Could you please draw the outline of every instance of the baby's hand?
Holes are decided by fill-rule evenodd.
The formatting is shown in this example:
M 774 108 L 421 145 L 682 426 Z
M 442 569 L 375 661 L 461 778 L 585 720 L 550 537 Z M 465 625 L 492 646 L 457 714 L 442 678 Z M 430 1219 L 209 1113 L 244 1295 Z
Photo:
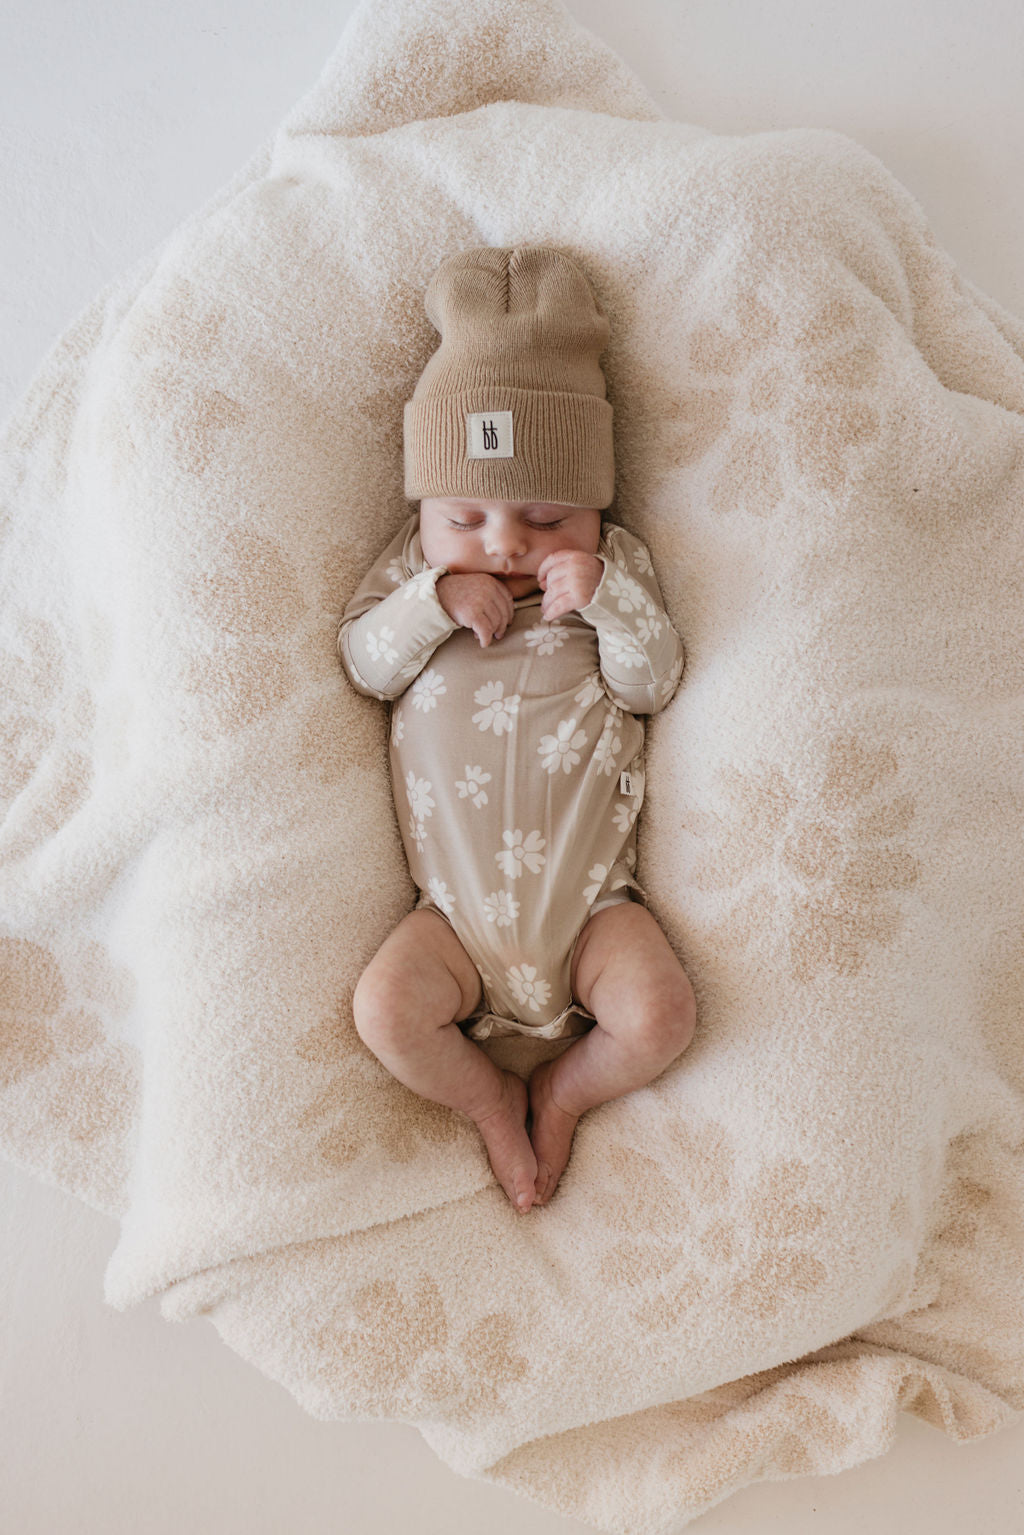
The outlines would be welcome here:
M 451 618 L 464 627 L 472 629 L 482 646 L 487 646 L 503 636 L 514 614 L 514 603 L 510 592 L 502 582 L 487 573 L 476 572 L 460 574 L 446 574 L 438 579 L 435 590 L 441 605 Z
M 598 557 L 580 550 L 566 549 L 553 552 L 546 557 L 538 569 L 538 581 L 544 592 L 541 605 L 542 618 L 550 621 L 588 605 L 593 598 L 603 574 L 604 564 Z

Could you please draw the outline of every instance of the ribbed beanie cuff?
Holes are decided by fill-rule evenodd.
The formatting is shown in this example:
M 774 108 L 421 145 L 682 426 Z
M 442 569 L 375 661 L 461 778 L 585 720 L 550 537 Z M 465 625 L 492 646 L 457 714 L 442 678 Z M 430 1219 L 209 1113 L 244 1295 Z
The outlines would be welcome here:
M 429 496 L 555 502 L 604 509 L 614 496 L 613 413 L 608 401 L 592 396 L 536 391 L 494 389 L 411 401 L 405 405 L 405 494 L 410 500 Z M 514 455 L 507 458 L 469 458 L 469 417 L 476 414 L 511 412 L 514 424 Z

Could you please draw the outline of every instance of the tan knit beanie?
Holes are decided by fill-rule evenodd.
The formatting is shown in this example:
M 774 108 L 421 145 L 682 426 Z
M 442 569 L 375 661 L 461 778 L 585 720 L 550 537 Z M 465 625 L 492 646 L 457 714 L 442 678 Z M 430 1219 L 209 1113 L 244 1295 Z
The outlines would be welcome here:
M 558 502 L 604 509 L 612 502 L 614 485 L 612 413 L 598 360 L 607 343 L 610 329 L 578 264 L 556 250 L 537 245 L 510 248 L 480 247 L 461 252 L 443 262 L 428 286 L 425 307 L 442 340 L 426 366 L 404 411 L 405 493 L 410 500 L 427 496 Z

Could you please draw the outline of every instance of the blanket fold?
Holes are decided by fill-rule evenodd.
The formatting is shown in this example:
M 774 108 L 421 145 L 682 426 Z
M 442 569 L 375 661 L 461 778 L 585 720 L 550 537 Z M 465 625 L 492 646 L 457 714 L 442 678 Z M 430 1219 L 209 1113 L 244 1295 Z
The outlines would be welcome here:
M 727 137 L 666 120 L 618 58 L 553 0 L 366 0 L 317 83 L 240 175 L 86 312 L 47 357 L 4 434 L 0 646 L 4 709 L 0 860 L 0 1140 L 8 1157 L 121 1220 L 105 1293 L 120 1308 L 157 1295 L 168 1318 L 208 1315 L 226 1342 L 319 1415 L 413 1422 L 445 1462 L 620 1535 L 667 1535 L 747 1482 L 839 1470 L 885 1452 L 904 1409 L 960 1441 L 993 1431 L 1024 1408 L 1024 900 L 1019 877 L 1024 731 L 1024 326 L 961 276 L 913 199 L 872 155 L 840 134 L 805 130 Z M 350 688 L 334 653 L 339 617 L 377 552 L 403 525 L 401 410 L 436 341 L 421 300 L 432 271 L 463 245 L 558 245 L 584 266 L 612 326 L 604 367 L 616 418 L 616 521 L 647 544 L 688 664 L 676 699 L 650 723 L 637 876 L 698 993 L 698 1034 L 683 1058 L 647 1088 L 584 1115 L 557 1198 L 523 1219 L 507 1205 L 473 1125 L 392 1081 L 353 1031 L 350 996 L 365 963 L 415 899 L 391 803 L 384 705 Z M 498 1037 L 482 1047 L 523 1074 L 557 1043 Z

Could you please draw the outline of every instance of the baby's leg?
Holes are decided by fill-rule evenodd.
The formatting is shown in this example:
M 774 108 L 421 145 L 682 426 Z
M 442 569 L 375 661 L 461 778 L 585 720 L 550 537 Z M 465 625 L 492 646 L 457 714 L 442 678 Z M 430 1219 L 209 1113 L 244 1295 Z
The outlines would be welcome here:
M 475 1121 L 482 1134 L 495 1175 L 513 1204 L 526 1211 L 533 1202 L 537 1165 L 525 1124 L 528 1107 L 527 1085 L 513 1072 L 503 1071 L 458 1028 L 456 1020 L 468 1017 L 481 998 L 479 975 L 455 933 L 445 920 L 429 910 L 417 910 L 403 918 L 361 975 L 352 1001 L 357 1033 L 393 1076 L 419 1095 L 462 1112 Z
M 576 1122 L 587 1109 L 647 1084 L 688 1047 L 695 1028 L 695 1002 L 691 984 L 656 921 L 641 904 L 630 902 L 607 907 L 590 918 L 580 934 L 573 958 L 573 994 L 598 1022 L 556 1060 L 539 1064 L 530 1079 L 531 1137 L 538 1162 L 536 1202 L 544 1205 L 550 1198 L 567 1162 Z

